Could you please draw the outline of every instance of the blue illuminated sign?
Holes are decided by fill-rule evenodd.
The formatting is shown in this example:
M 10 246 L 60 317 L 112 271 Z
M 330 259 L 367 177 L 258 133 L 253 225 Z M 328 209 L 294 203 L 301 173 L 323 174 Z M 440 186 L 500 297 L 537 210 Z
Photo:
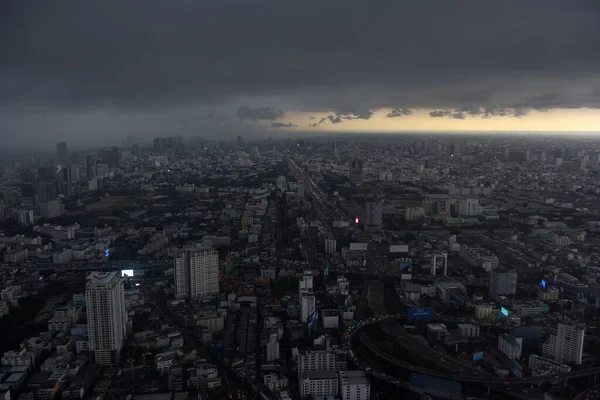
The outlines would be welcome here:
M 544 290 L 545 288 L 546 290 L 547 284 L 545 280 L 541 280 L 541 286 Z
M 433 319 L 434 315 L 434 311 L 433 307 L 423 307 L 419 308 L 408 308 L 407 312 L 407 316 L 409 320 L 432 319 Z
M 502 307 L 501 308 L 501 313 L 506 316 L 510 315 L 509 314 L 509 312 L 506 308 Z
M 110 255 L 110 250 L 108 249 L 106 249 L 104 254 L 106 255 L 104 256 L 108 258 Z

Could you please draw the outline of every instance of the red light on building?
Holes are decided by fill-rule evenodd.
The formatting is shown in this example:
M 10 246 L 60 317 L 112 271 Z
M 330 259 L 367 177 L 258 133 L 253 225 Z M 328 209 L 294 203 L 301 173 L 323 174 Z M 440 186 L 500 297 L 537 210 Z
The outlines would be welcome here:
M 355 219 L 355 224 L 359 224 L 359 219 L 357 216 Z

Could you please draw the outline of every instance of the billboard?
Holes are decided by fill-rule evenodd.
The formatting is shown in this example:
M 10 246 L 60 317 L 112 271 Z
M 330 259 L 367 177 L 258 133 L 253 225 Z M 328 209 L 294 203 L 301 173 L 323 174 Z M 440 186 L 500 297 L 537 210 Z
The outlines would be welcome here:
M 128 269 L 130 270 L 121 270 L 121 276 L 124 277 L 132 277 L 134 276 L 134 272 L 133 269 Z
M 398 263 L 398 272 L 401 277 L 402 280 L 411 280 L 412 278 L 412 267 L 410 261 L 402 260 L 401 259 Z
M 483 352 L 474 352 L 473 355 L 472 360 L 474 361 L 478 361 L 483 359 Z
M 509 312 L 506 308 L 502 307 L 501 308 L 501 313 L 506 316 L 510 315 L 509 314 Z
M 432 307 L 420 307 L 416 308 L 408 308 L 407 313 L 409 321 L 410 320 L 412 320 L 433 319 L 434 313 L 434 308 Z
M 430 260 L 431 268 L 431 275 L 436 276 L 447 276 L 447 252 L 442 252 L 440 253 L 436 253 L 431 255 L 431 262 Z

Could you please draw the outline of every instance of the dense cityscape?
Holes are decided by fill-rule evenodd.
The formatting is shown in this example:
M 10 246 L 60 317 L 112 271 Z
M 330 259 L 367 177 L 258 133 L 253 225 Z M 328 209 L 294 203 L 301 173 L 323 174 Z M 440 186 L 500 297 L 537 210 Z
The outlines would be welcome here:
M 24 155 L 3 154 L 0 172 L 0 316 L 0 393 L 3 399 L 103 398 L 142 399 L 331 399 L 354 400 L 412 398 L 416 399 L 507 398 L 534 399 L 591 398 L 598 393 L 600 335 L 597 331 L 600 303 L 600 216 L 598 190 L 600 143 L 596 139 L 533 136 L 357 135 L 346 137 L 217 141 L 164 136 L 144 144 L 126 143 L 102 149 L 71 150 L 66 142 L 57 143 L 55 151 Z

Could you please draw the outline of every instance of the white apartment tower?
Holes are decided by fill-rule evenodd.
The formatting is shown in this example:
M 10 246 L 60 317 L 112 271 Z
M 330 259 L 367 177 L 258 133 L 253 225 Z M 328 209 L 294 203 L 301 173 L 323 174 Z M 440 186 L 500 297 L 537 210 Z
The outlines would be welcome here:
M 175 287 L 177 299 L 193 299 L 204 296 L 214 295 L 219 293 L 219 273 L 218 254 L 215 249 L 210 246 L 197 246 L 184 249 L 180 255 L 175 258 Z
M 564 323 L 560 322 L 557 327 L 556 334 L 551 334 L 547 342 L 543 344 L 543 352 L 545 356 L 552 358 L 555 362 L 563 364 L 575 364 L 580 365 L 582 362 L 583 346 L 585 334 L 585 325 L 578 323 Z
M 364 371 L 340 371 L 339 376 L 340 392 L 339 394 L 342 400 L 370 400 L 370 384 Z
M 93 272 L 88 275 L 86 285 L 86 299 L 89 345 L 90 350 L 93 351 L 95 363 L 99 365 L 115 365 L 119 362 L 120 354 L 126 335 L 127 312 L 126 311 L 124 286 L 123 281 L 118 272 Z

